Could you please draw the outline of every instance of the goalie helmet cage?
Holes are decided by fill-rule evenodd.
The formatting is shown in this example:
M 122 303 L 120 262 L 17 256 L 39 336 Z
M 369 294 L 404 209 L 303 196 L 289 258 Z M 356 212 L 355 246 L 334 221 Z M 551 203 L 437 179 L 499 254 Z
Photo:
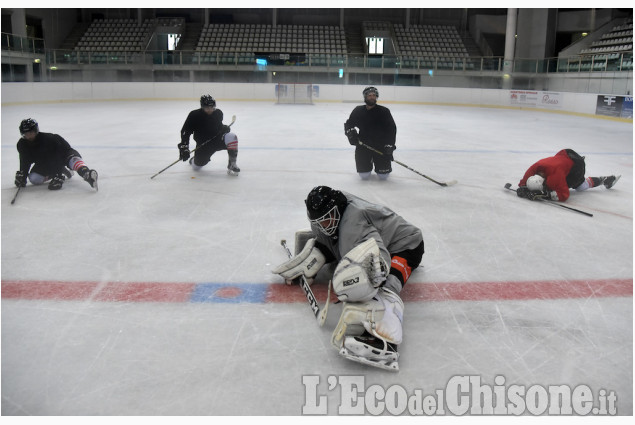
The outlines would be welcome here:
M 277 83 L 276 90 L 277 104 L 313 104 L 313 83 Z

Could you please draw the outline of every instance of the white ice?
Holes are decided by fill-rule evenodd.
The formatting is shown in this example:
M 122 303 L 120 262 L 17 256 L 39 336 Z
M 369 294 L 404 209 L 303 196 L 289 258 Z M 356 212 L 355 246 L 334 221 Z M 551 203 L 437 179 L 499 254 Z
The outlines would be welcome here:
M 353 150 L 343 133 L 343 124 L 355 104 L 321 103 L 310 106 L 273 105 L 267 102 L 219 102 L 227 121 L 236 114 L 234 131 L 238 134 L 240 177 L 226 176 L 227 153 L 218 151 L 204 170 L 197 173 L 181 162 L 154 178 L 149 177 L 176 160 L 180 126 L 197 101 L 100 102 L 2 106 L 2 280 L 118 282 L 283 284 L 270 270 L 287 258 L 279 240 L 293 241 L 294 231 L 308 227 L 303 202 L 312 186 L 328 185 L 388 206 L 422 229 L 426 246 L 422 264 L 408 284 L 555 281 L 633 279 L 633 124 L 537 111 L 399 104 L 388 104 L 398 126 L 396 159 L 439 181 L 458 180 L 459 184 L 444 189 L 395 163 L 389 181 L 361 181 L 354 170 Z M 508 385 L 587 385 L 596 393 L 602 389 L 616 392 L 619 415 L 633 415 L 633 296 L 519 300 L 407 302 L 399 374 L 372 369 L 342 359 L 329 342 L 342 306 L 333 304 L 325 328 L 318 328 L 306 303 L 163 303 L 2 299 L 2 415 L 300 415 L 307 398 L 302 376 L 320 376 L 319 395 L 327 396 L 329 413 L 337 414 L 341 391 L 326 389 L 328 376 L 361 375 L 367 383 L 433 394 L 456 375 L 477 375 L 490 386 L 500 374 Z M 61 134 L 81 153 L 89 167 L 99 170 L 99 192 L 94 191 L 76 175 L 58 192 L 28 185 L 12 206 L 14 173 L 18 168 L 18 123 L 27 116 L 37 119 L 41 131 Z M 531 163 L 569 147 L 586 156 L 587 176 L 622 174 L 614 189 L 596 188 L 572 195 L 565 205 L 593 213 L 594 217 L 518 198 L 502 186 L 517 183 Z

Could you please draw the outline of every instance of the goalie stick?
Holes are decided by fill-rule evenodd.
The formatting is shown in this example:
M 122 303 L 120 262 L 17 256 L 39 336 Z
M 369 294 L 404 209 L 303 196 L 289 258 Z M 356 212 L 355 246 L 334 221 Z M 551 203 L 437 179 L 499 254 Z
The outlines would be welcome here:
M 551 200 L 545 199 L 537 198 L 537 200 L 548 203 L 548 204 L 559 207 L 574 211 L 585 215 L 593 218 L 593 214 L 580 210 L 570 207 L 566 206 Z M 506 183 L 504 187 L 509 190 L 515 192 L 516 192 L 516 190 L 511 188 L 511 183 Z
M 320 327 L 324 325 L 327 315 L 328 307 L 330 298 L 331 290 L 331 281 L 329 281 L 328 292 L 325 306 L 323 310 L 321 310 L 307 280 L 304 275 L 300 275 L 300 285 L 304 292 L 311 308 L 317 320 Z M 293 258 L 292 254 L 287 245 L 285 239 L 281 239 L 281 244 L 287 252 L 289 259 Z
M 454 180 L 447 182 L 440 182 L 424 174 L 393 158 L 391 158 L 391 162 L 392 161 L 400 165 L 421 176 L 441 186 L 445 187 L 455 185 L 458 181 Z M 384 153 L 368 145 L 363 143 L 362 141 L 358 139 L 358 144 L 365 147 L 370 150 L 381 155 L 385 155 Z
M 180 162 L 182 162 L 180 158 L 174 162 L 150 177 L 152 179 L 166 170 Z M 194 153 L 195 152 L 200 148 L 213 140 L 217 137 L 222 134 L 222 131 L 217 134 L 217 135 L 206 141 L 201 144 L 191 151 L 190 153 Z M 231 127 L 234 123 L 236 120 L 236 115 L 234 115 L 233 114 L 231 123 L 227 126 Z

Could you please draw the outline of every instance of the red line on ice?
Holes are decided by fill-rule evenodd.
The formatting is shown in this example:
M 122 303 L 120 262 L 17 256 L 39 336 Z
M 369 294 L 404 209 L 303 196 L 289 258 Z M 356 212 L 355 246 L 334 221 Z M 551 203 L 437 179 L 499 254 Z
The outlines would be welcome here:
M 401 294 L 405 302 L 455 301 L 572 299 L 580 298 L 633 297 L 633 279 L 593 279 L 587 280 L 504 281 L 500 282 L 472 282 L 408 283 Z M 197 285 L 196 283 L 130 282 L 94 282 L 84 281 L 74 282 L 66 281 L 2 280 L 2 299 L 49 300 L 74 300 L 134 302 L 188 302 Z M 305 302 L 305 296 L 300 287 L 281 284 L 268 284 L 265 302 L 272 303 L 284 303 Z M 319 302 L 325 302 L 327 289 L 325 284 L 316 284 L 311 288 Z M 227 290 L 231 292 L 232 284 L 227 284 Z
M 187 302 L 196 284 L 192 283 L 128 282 L 79 282 L 57 281 L 32 281 L 2 280 L 2 299 L 33 299 L 66 300 L 120 301 L 131 302 Z

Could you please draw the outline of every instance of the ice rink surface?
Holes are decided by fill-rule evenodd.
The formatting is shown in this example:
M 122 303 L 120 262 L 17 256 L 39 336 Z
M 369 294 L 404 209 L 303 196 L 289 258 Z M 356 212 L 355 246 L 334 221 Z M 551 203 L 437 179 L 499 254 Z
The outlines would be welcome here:
M 227 122 L 236 114 L 234 129 L 239 138 L 240 177 L 226 176 L 227 152 L 217 152 L 204 170 L 197 172 L 180 162 L 155 178 L 151 176 L 178 158 L 179 131 L 189 111 L 198 107 L 196 100 L 65 103 L 2 107 L 2 415 L 300 415 L 315 404 L 330 414 L 350 413 L 346 376 L 364 380 L 359 395 L 365 413 L 372 413 L 362 400 L 369 388 L 427 395 L 445 394 L 447 415 L 458 413 L 450 407 L 454 384 L 467 375 L 498 391 L 521 386 L 533 395 L 550 386 L 589 387 L 597 408 L 602 394 L 616 396 L 617 415 L 633 415 L 633 124 L 538 111 L 420 105 L 388 104 L 398 127 L 396 159 L 439 181 L 459 180 L 457 185 L 443 188 L 394 163 L 389 181 L 361 181 L 354 170 L 353 150 L 343 133 L 343 124 L 356 104 L 322 103 L 310 106 L 273 105 L 269 102 L 218 102 Z M 368 368 L 341 358 L 329 342 L 342 305 L 331 305 L 326 325 L 319 329 L 299 287 L 288 287 L 270 270 L 287 258 L 280 239 L 293 243 L 294 231 L 308 227 L 303 200 L 315 185 L 328 185 L 388 206 L 422 229 L 426 248 L 421 267 L 414 272 L 402 294 L 405 301 L 404 336 L 398 373 Z M 100 175 L 97 193 L 76 175 L 57 192 L 28 185 L 13 204 L 19 122 L 27 116 L 38 120 L 41 131 L 61 134 Z M 622 175 L 614 189 L 597 188 L 573 194 L 565 205 L 594 214 L 591 218 L 570 210 L 520 199 L 502 187 L 509 181 L 514 187 L 532 162 L 569 147 L 586 156 L 587 176 Z M 324 304 L 328 268 L 313 285 L 320 304 Z M 463 395 L 480 397 L 473 388 L 459 387 Z

